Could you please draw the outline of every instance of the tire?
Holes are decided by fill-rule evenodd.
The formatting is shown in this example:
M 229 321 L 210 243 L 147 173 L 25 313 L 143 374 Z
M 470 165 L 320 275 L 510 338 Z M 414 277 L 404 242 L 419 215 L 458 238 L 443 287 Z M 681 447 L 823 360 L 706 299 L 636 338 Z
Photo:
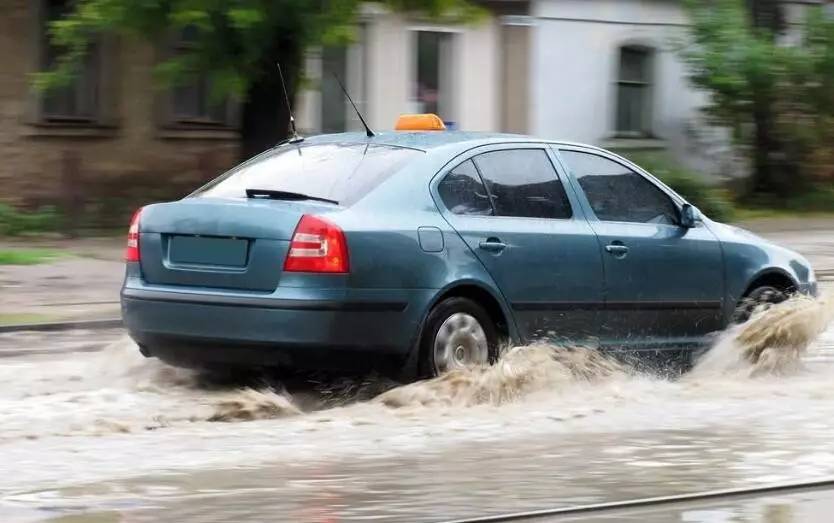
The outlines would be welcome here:
M 420 352 L 419 373 L 421 377 L 436 377 L 449 371 L 470 366 L 493 363 L 497 358 L 499 343 L 499 336 L 497 326 L 483 307 L 469 298 L 453 297 L 444 300 L 436 305 L 428 315 L 420 342 Z
M 753 289 L 743 298 L 739 302 L 733 315 L 733 324 L 742 324 L 748 321 L 754 312 L 761 307 L 767 308 L 771 305 L 780 303 L 786 300 L 789 296 L 784 292 L 772 286 L 763 285 Z

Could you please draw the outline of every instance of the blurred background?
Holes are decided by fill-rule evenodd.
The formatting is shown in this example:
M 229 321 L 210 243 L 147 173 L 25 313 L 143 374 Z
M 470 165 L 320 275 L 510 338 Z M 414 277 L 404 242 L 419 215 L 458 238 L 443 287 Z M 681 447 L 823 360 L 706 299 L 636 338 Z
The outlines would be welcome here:
M 143 204 L 180 198 L 232 166 L 288 138 L 290 121 L 276 64 L 280 62 L 301 135 L 363 130 L 339 86 L 340 78 L 374 130 L 392 129 L 400 113 L 436 112 L 452 130 L 516 133 L 593 144 L 621 153 L 663 180 L 715 220 L 737 223 L 808 257 L 826 294 L 834 287 L 834 5 L 819 0 L 140 0 L 0 0 L 0 428 L 0 452 L 13 473 L 0 474 L 1 521 L 334 521 L 341 520 L 422 521 L 708 490 L 800 481 L 834 475 L 832 376 L 834 368 L 834 330 L 825 331 L 802 372 L 780 376 L 710 373 L 672 380 L 625 371 L 592 379 L 562 370 L 546 381 L 540 367 L 507 367 L 510 383 L 521 383 L 526 392 L 498 380 L 460 387 L 473 399 L 446 405 L 442 389 L 419 389 L 401 408 L 369 400 L 387 381 L 309 381 L 291 398 L 277 381 L 215 383 L 142 357 L 120 327 L 119 289 L 124 275 L 123 253 L 130 216 Z M 834 490 L 785 496 L 728 500 L 593 520 L 775 523 L 831 521 Z M 800 334 L 812 331 L 829 297 L 790 316 Z

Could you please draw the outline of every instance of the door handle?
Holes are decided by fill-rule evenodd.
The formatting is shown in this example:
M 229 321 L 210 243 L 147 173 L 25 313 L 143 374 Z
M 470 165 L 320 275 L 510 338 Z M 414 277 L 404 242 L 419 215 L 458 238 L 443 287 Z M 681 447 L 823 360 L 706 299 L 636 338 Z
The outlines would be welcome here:
M 497 238 L 491 237 L 486 240 L 479 243 L 479 247 L 480 249 L 492 252 L 499 252 L 504 250 L 508 245 L 504 243 Z
M 610 244 L 605 247 L 606 252 L 610 253 L 616 257 L 623 257 L 629 252 L 629 248 L 627 246 L 620 244 Z

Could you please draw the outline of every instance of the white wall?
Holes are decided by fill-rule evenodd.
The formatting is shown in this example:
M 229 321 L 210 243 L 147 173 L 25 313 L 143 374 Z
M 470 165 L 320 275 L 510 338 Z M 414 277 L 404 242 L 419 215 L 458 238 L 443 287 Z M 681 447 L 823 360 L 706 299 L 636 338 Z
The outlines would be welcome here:
M 495 130 L 499 123 L 498 86 L 499 34 L 498 27 L 493 19 L 471 26 L 444 26 L 415 22 L 395 14 L 379 14 L 368 22 L 369 46 L 368 72 L 369 92 L 368 105 L 372 127 L 391 130 L 400 114 L 416 111 L 413 88 L 416 74 L 416 32 L 420 30 L 447 32 L 452 35 L 452 68 L 454 75 L 450 83 L 453 87 L 453 114 L 441 115 L 444 119 L 455 121 L 462 130 Z
M 473 131 L 497 131 L 500 125 L 500 89 L 498 84 L 500 77 L 500 61 L 502 54 L 500 48 L 500 27 L 494 19 L 475 27 L 468 27 L 459 37 L 460 52 L 459 57 L 459 67 L 460 73 L 458 87 L 458 118 L 461 129 Z
M 659 135 L 692 111 L 698 102 L 698 95 L 686 85 L 682 67 L 672 48 L 673 40 L 682 36 L 685 19 L 676 1 L 612 0 L 541 0 L 535 3 L 535 19 L 533 52 L 531 120 L 535 132 L 548 137 L 595 143 L 600 143 L 613 135 L 616 107 L 616 83 L 620 46 L 628 44 L 644 45 L 655 49 L 653 97 L 654 102 L 653 127 Z
M 352 94 L 372 128 L 380 130 L 393 129 L 399 115 L 416 111 L 413 88 L 416 72 L 416 31 L 420 30 L 448 32 L 453 35 L 452 56 L 454 76 L 451 81 L 453 88 L 453 115 L 440 115 L 445 119 L 455 121 L 460 129 L 491 131 L 497 130 L 500 124 L 499 85 L 500 29 L 493 17 L 476 25 L 458 26 L 441 26 L 412 21 L 400 15 L 372 9 L 364 19 L 363 42 L 359 42 L 350 53 L 348 72 Z M 307 74 L 311 80 L 309 89 L 299 93 L 297 110 L 300 127 L 310 133 L 318 131 L 321 105 L 316 79 L 321 75 L 320 62 L 315 51 L 310 51 Z M 351 111 L 349 121 L 356 120 Z
M 616 81 L 618 73 L 620 46 L 633 44 L 654 48 L 652 98 L 652 132 L 660 140 L 652 145 L 665 147 L 691 167 L 715 173 L 721 170 L 722 160 L 715 153 L 729 154 L 725 133 L 704 127 L 700 109 L 706 100 L 705 94 L 695 90 L 688 82 L 686 67 L 681 61 L 677 49 L 685 40 L 687 19 L 679 2 L 672 0 L 537 0 L 533 7 L 534 22 L 532 51 L 530 121 L 532 134 L 554 139 L 561 139 L 606 146 L 614 144 L 616 108 Z

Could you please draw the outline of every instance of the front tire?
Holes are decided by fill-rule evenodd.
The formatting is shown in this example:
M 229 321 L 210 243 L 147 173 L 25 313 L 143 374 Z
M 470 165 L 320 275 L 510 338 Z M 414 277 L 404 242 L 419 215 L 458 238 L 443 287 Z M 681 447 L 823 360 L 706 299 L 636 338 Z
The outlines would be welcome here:
M 435 306 L 428 316 L 420 343 L 420 374 L 424 377 L 435 377 L 450 371 L 492 363 L 497 358 L 499 339 L 497 327 L 485 309 L 479 304 L 467 298 L 453 297 L 444 300 Z
M 754 312 L 762 308 L 766 308 L 784 301 L 789 297 L 786 293 L 772 286 L 762 285 L 751 290 L 739 303 L 733 315 L 733 324 L 742 324 L 748 321 Z

